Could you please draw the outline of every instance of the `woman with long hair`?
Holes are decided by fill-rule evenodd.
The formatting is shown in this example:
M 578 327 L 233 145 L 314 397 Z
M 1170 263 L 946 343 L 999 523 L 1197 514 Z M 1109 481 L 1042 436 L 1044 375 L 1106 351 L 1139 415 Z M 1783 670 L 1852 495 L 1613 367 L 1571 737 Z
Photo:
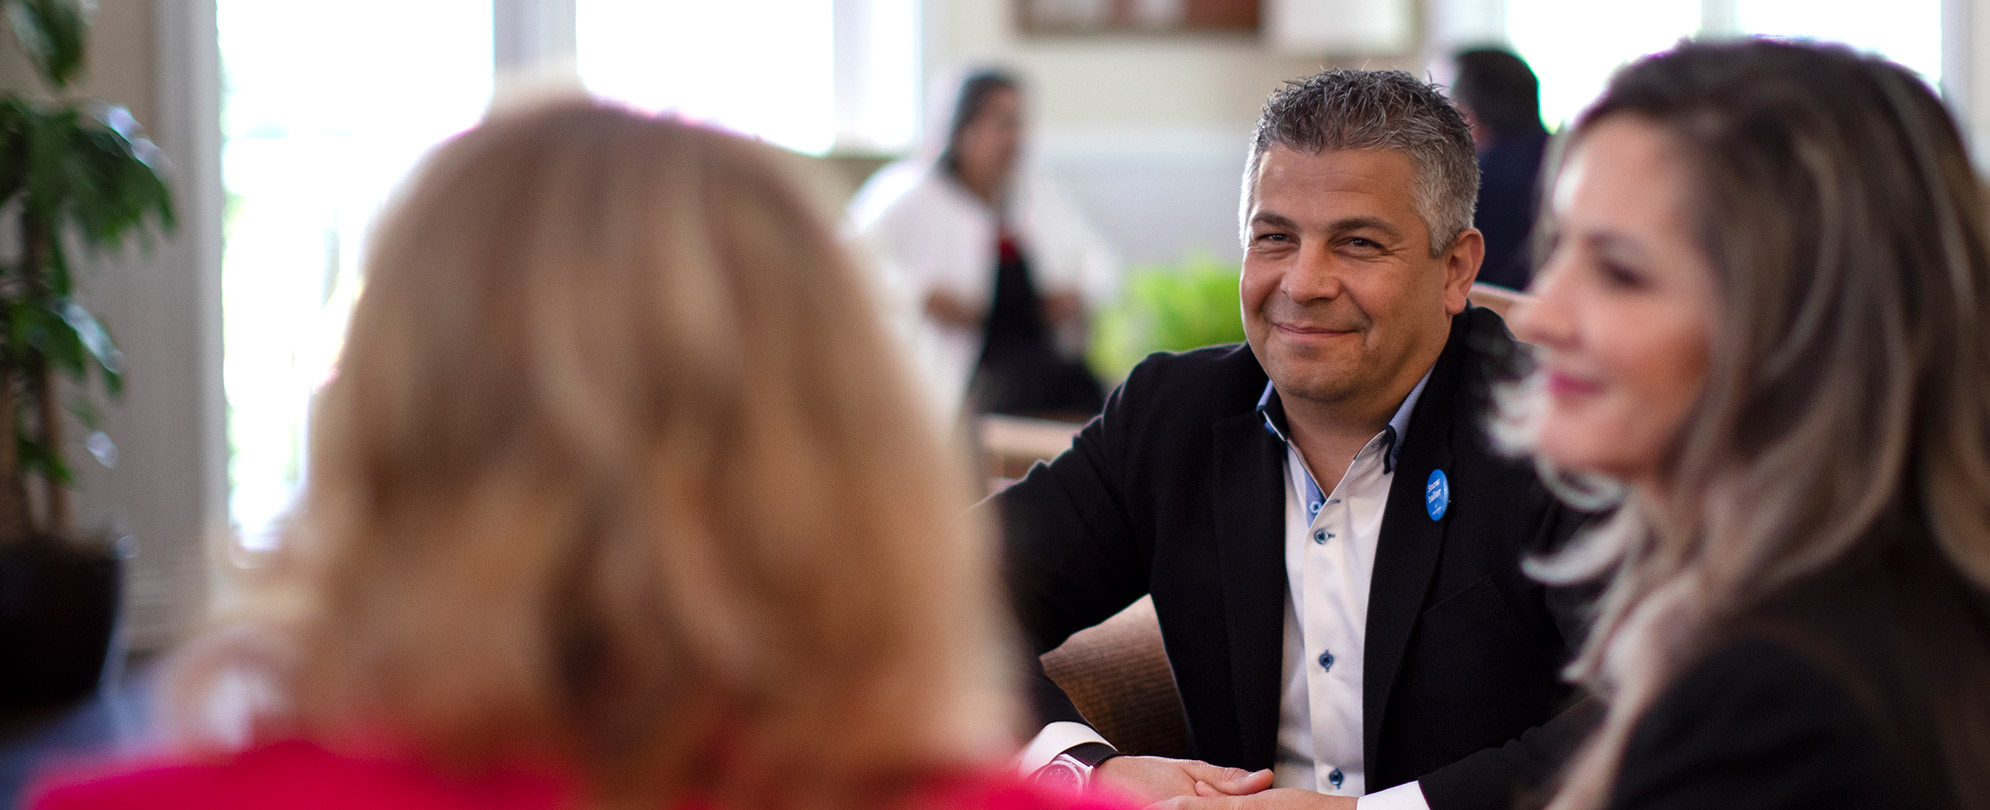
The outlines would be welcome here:
M 1555 794 L 1551 808 L 1990 808 L 1990 232 L 1990 215 L 1953 120 L 1924 82 L 1905 68 L 1840 48 L 1757 40 L 1680 46 L 1627 67 L 1580 119 L 1551 200 L 1554 247 L 1515 326 L 1541 349 L 1539 367 L 1510 402 L 1510 416 L 1549 467 L 1589 494 L 1617 486 L 1623 494 L 1611 521 L 1542 566 L 1553 579 L 1610 576 L 1587 647 L 1574 667 L 1607 697 L 1610 712 Z
M 251 627 L 231 629 L 192 653 L 175 706 L 197 721 L 213 706 L 199 698 L 247 678 L 262 700 L 246 745 L 49 792 L 42 808 L 315 806 L 752 808 L 1053 807 L 1077 804 L 992 775 L 1013 740 L 1005 639 L 987 551 L 963 515 L 970 494 L 921 407 L 828 216 L 775 149 L 714 132 L 578 99 L 496 117 L 438 150 L 378 229 L 337 375 L 319 396 L 305 494 L 281 562 L 288 589 Z

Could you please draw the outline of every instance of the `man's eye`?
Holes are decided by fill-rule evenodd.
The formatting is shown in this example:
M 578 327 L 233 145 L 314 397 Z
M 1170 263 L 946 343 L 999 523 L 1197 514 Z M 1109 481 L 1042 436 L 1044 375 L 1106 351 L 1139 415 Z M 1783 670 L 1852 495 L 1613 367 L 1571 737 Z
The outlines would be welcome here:
M 1258 242 L 1283 242 L 1288 240 L 1288 234 L 1273 232 L 1260 234 L 1253 237 L 1253 241 Z

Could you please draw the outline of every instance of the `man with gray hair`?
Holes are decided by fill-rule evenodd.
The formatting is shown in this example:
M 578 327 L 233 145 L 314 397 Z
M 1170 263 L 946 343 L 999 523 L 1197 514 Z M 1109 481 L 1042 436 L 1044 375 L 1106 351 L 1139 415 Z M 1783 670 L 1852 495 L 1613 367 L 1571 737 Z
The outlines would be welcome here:
M 1528 464 L 1494 453 L 1484 431 L 1488 376 L 1516 347 L 1498 316 L 1466 300 L 1484 249 L 1471 224 L 1478 174 L 1467 122 L 1434 88 L 1402 72 L 1331 70 L 1281 88 L 1262 109 L 1244 178 L 1241 298 L 1248 343 L 1150 357 L 1138 366 L 1066 452 L 987 502 L 1005 531 L 1005 577 L 1024 633 L 1039 654 L 1151 594 L 1181 698 L 1195 760 L 1118 755 L 1047 678 L 1038 677 L 1036 703 L 1045 725 L 1022 759 L 1039 778 L 1102 784 L 1139 799 L 1187 807 L 1504 808 L 1582 732 L 1584 711 L 1562 711 L 1573 695 L 1557 675 L 1582 637 L 1569 599 L 1521 573 L 1525 555 L 1560 545 L 1578 520 L 1555 503 Z

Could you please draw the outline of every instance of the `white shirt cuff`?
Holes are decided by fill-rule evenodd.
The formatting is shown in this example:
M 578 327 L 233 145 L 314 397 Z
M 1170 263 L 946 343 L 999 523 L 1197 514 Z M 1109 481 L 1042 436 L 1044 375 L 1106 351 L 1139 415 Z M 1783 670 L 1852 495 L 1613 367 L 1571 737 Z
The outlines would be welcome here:
M 1022 751 L 1017 760 L 1017 766 L 1020 774 L 1026 777 L 1049 763 L 1055 756 L 1075 746 L 1091 742 L 1106 743 L 1105 739 L 1094 729 L 1082 723 L 1061 721 L 1051 723 L 1044 727 Z
M 1419 783 L 1413 781 L 1382 791 L 1357 798 L 1356 810 L 1429 810 L 1429 806 L 1421 790 Z

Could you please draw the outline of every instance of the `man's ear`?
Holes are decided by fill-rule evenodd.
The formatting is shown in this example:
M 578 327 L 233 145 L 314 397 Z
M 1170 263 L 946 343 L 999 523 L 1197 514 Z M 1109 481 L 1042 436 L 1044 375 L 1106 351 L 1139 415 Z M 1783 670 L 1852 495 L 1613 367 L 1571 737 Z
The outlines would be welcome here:
M 1482 233 L 1475 228 L 1466 228 L 1456 239 L 1444 257 L 1444 295 L 1447 314 L 1456 315 L 1466 308 L 1469 291 L 1475 280 L 1484 256 L 1484 241 Z

